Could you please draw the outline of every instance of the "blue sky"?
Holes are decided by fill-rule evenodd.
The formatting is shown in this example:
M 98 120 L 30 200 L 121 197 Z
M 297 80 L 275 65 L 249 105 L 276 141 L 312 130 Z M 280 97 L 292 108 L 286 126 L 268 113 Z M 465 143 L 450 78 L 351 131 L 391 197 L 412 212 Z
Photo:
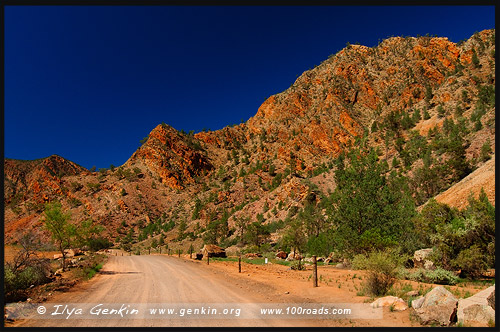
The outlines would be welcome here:
M 157 125 L 164 122 L 179 130 L 219 129 L 250 118 L 267 97 L 285 90 L 301 74 L 342 49 L 347 42 L 376 46 L 380 40 L 393 36 L 413 36 L 429 34 L 447 37 L 454 42 L 469 38 L 474 32 L 495 27 L 494 6 L 371 6 L 276 6 L 233 6 L 5 6 L 5 63 L 4 152 L 6 158 L 35 159 L 57 154 L 86 167 L 104 168 L 123 164 L 140 145 L 139 141 Z

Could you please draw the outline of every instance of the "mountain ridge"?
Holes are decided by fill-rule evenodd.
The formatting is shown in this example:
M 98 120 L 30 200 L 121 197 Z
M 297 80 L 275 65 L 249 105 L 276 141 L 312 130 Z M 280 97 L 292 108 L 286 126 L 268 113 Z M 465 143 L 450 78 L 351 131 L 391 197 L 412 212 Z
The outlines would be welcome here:
M 122 166 L 91 173 L 54 156 L 46 171 L 37 178 L 31 171 L 8 159 L 4 161 L 6 191 L 4 197 L 6 226 L 28 218 L 31 225 L 40 225 L 43 203 L 57 199 L 72 212 L 76 222 L 90 217 L 107 227 L 106 234 L 119 243 L 130 233 L 136 244 L 152 238 L 140 225 L 174 220 L 174 227 L 162 232 L 170 242 L 179 240 L 178 246 L 184 246 L 191 242 L 199 244 L 211 223 L 220 220 L 227 220 L 229 238 L 234 238 L 240 223 L 278 223 L 291 214 L 290 210 L 301 209 L 316 187 L 320 188 L 314 200 L 336 189 L 333 177 L 335 158 L 358 144 L 364 144 L 380 150 L 378 155 L 392 165 L 391 169 L 406 174 L 416 182 L 421 171 L 424 157 L 420 152 L 404 153 L 405 149 L 413 148 L 413 140 L 425 140 L 430 147 L 436 139 L 435 130 L 442 131 L 450 126 L 449 121 L 466 121 L 466 161 L 477 167 L 481 167 L 481 148 L 489 141 L 492 155 L 495 151 L 494 129 L 495 109 L 487 94 L 495 84 L 494 57 L 494 30 L 486 30 L 475 34 L 460 46 L 442 37 L 392 37 L 371 48 L 360 45 L 349 45 L 314 68 L 303 73 L 288 89 L 265 100 L 253 116 L 247 122 L 213 131 L 183 133 L 165 124 L 156 125 L 141 145 Z M 431 157 L 443 166 L 450 158 L 450 153 L 432 149 Z M 18 229 L 9 226 L 6 239 L 13 242 Z M 440 192 L 460 181 L 456 179 L 441 186 Z M 277 232 L 271 238 L 280 239 Z

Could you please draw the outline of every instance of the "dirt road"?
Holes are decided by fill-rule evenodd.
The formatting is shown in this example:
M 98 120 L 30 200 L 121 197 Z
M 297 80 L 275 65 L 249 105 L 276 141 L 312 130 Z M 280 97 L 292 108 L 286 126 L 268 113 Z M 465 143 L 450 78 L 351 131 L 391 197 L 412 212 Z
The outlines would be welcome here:
M 251 306 L 256 303 L 270 302 L 266 294 L 260 294 L 240 285 L 207 267 L 202 263 L 161 255 L 146 255 L 144 256 L 111 256 L 99 274 L 90 281 L 82 285 L 75 287 L 72 291 L 55 296 L 48 302 L 43 305 L 48 308 L 55 303 L 130 304 L 147 304 L 152 307 L 156 304 L 174 303 L 185 304 L 209 304 L 213 303 L 224 304 L 230 309 L 231 303 Z M 69 326 L 74 327 L 105 326 L 109 327 L 120 326 L 139 326 L 143 327 L 164 326 L 305 326 L 315 323 L 304 321 L 300 323 L 296 320 L 259 319 L 257 316 L 249 319 L 236 319 L 232 316 L 222 319 L 211 319 L 199 318 L 195 319 L 175 318 L 162 318 L 130 319 L 119 317 L 112 319 L 75 319 L 75 314 L 69 319 L 37 319 L 35 314 L 32 319 L 19 321 L 15 326 Z

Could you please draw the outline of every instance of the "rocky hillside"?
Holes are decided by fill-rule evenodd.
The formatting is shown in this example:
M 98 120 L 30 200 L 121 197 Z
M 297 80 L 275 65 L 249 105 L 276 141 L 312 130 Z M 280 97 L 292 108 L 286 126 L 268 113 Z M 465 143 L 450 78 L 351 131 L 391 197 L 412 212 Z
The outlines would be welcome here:
M 302 211 L 307 202 L 318 202 L 335 190 L 335 158 L 354 147 L 367 146 L 376 148 L 380 159 L 387 162 L 389 169 L 408 178 L 417 206 L 451 188 L 489 160 L 495 149 L 495 30 L 485 30 L 458 44 L 441 37 L 392 37 L 371 48 L 360 45 L 349 45 L 314 68 L 305 72 L 286 90 L 267 99 L 247 122 L 212 132 L 183 133 L 163 123 L 154 128 L 137 151 L 120 167 L 90 172 L 58 156 L 35 161 L 5 160 L 5 206 L 6 242 L 13 241 L 17 232 L 31 227 L 46 235 L 41 228 L 41 215 L 44 201 L 60 200 L 65 208 L 71 211 L 75 223 L 90 218 L 106 227 L 105 233 L 117 244 L 149 245 L 160 238 L 174 247 L 201 247 L 203 242 L 217 242 L 226 246 L 241 245 L 241 240 L 251 225 L 267 225 L 272 235 L 263 242 L 276 243 L 291 217 Z M 494 204 L 494 188 L 486 193 Z

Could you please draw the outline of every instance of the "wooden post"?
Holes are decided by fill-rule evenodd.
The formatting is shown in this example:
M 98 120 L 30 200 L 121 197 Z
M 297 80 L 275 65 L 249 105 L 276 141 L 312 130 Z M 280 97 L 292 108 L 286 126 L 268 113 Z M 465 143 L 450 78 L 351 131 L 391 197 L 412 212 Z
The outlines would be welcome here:
M 191 245 L 190 250 L 190 259 L 192 259 L 192 252 L 193 248 Z
M 315 255 L 312 256 L 313 260 L 313 287 L 318 287 L 317 267 L 317 262 L 316 257 Z
M 169 257 L 170 256 L 171 250 L 169 247 L 168 252 Z
M 238 263 L 239 269 L 239 273 L 241 273 L 241 253 L 239 256 Z
M 180 259 L 180 249 L 178 249 L 178 256 Z
M 207 254 L 207 265 L 209 265 L 210 257 L 208 251 Z
M 160 246 L 159 252 L 161 255 L 162 251 L 162 247 Z

